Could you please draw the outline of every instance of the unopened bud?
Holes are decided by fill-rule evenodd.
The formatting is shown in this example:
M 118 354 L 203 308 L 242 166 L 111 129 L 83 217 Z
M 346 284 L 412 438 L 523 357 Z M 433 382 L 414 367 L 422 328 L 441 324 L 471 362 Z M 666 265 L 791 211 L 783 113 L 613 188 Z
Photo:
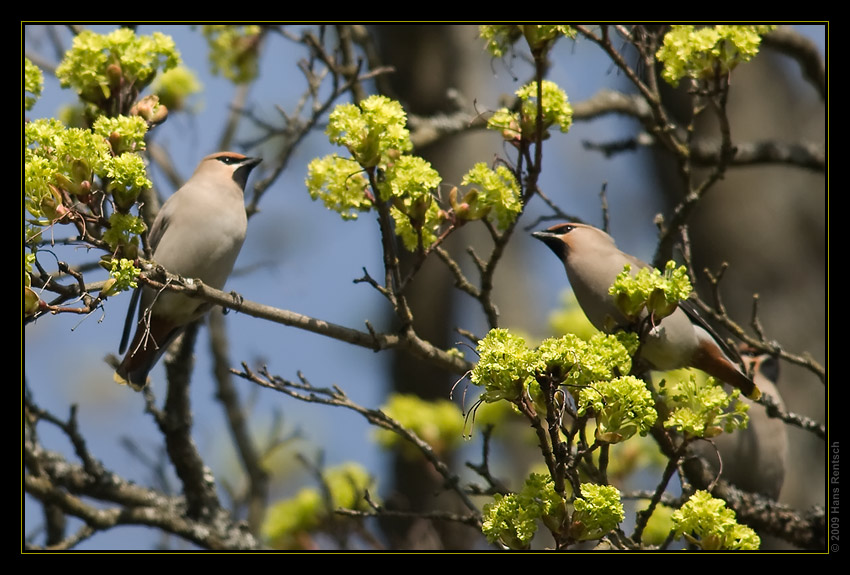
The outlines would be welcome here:
M 28 317 L 34 315 L 40 307 L 40 299 L 37 293 L 29 287 L 23 287 L 23 313 L 24 317 Z
M 112 86 L 119 86 L 122 79 L 123 73 L 122 69 L 119 63 L 113 63 L 108 65 L 106 69 L 106 74 L 109 79 Z
M 167 118 L 168 110 L 166 106 L 159 103 L 159 96 L 152 94 L 143 98 L 134 104 L 130 111 L 130 115 L 137 115 L 143 118 L 149 125 L 153 125 L 161 123 Z
M 80 159 L 76 159 L 71 162 L 71 177 L 74 182 L 80 183 L 91 179 L 92 175 L 92 167 L 85 161 Z
M 115 289 L 115 285 L 117 282 L 116 278 L 111 277 L 105 281 L 100 291 L 100 297 L 105 298 L 119 293 L 119 291 Z
M 676 309 L 678 305 L 678 302 L 672 302 L 668 301 L 663 290 L 659 289 L 655 289 L 650 295 L 647 302 L 647 307 L 653 315 L 656 321 L 660 320 L 672 314 Z

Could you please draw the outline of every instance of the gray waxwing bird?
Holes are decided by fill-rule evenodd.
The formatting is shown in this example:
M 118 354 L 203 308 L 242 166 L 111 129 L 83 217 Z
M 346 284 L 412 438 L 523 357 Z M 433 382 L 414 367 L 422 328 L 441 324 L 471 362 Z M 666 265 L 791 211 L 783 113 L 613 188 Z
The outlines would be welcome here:
M 630 323 L 617 307 L 609 289 L 626 264 L 631 264 L 631 272 L 634 276 L 641 269 L 650 265 L 617 249 L 612 237 L 600 229 L 580 223 L 565 223 L 553 226 L 543 231 L 532 232 L 532 236 L 542 241 L 561 259 L 578 302 L 588 319 L 597 329 L 610 333 L 620 329 L 630 327 Z M 739 389 L 748 397 L 757 399 L 761 392 L 732 359 L 735 354 L 699 315 L 693 302 L 681 301 L 673 313 L 652 326 L 641 340 L 640 357 L 654 369 L 663 371 L 685 367 L 697 368 Z M 648 312 L 644 310 L 640 320 L 644 320 Z
M 716 473 L 720 472 L 720 478 L 745 491 L 766 496 L 774 500 L 778 500 L 784 480 L 788 453 L 787 425 L 778 418 L 770 417 L 764 407 L 743 398 L 743 401 L 750 406 L 748 428 L 718 435 L 712 439 L 717 452 L 705 441 L 695 443 L 695 450 L 702 455 Z M 779 374 L 779 359 L 767 354 L 756 354 L 747 348 L 743 348 L 741 356 L 755 382 L 765 396 L 770 396 L 781 410 L 785 411 L 784 403 L 775 383 Z
M 153 261 L 169 272 L 185 278 L 200 279 L 205 285 L 221 290 L 232 270 L 246 235 L 247 223 L 243 193 L 250 173 L 262 160 L 230 152 L 220 152 L 204 157 L 190 178 L 162 206 L 148 234 L 148 241 L 153 251 Z M 115 380 L 141 390 L 147 385 L 148 374 L 169 345 L 189 324 L 202 316 L 211 307 L 201 300 L 165 290 L 156 291 L 149 287 L 140 287 L 134 292 L 126 320 L 119 353 L 127 352 L 115 373 Z M 135 334 L 127 350 L 128 336 L 134 322 L 134 307 L 141 298 Z

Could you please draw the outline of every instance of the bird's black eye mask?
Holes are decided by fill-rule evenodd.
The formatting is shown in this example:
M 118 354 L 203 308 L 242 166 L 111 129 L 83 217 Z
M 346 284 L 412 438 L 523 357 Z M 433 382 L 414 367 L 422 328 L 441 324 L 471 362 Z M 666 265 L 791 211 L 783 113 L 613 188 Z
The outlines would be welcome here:
M 242 162 L 246 162 L 236 169 L 233 173 L 232 179 L 244 190 L 247 183 L 247 180 L 251 172 L 259 163 L 258 159 L 247 162 L 248 158 L 244 158 L 240 159 L 236 158 L 230 158 L 234 161 L 229 163 L 234 164 Z
M 566 245 L 559 236 L 573 228 L 570 228 L 566 230 L 561 229 L 570 225 L 566 224 L 545 230 L 532 233 L 532 236 L 541 241 L 547 246 L 563 261 L 566 259 Z
M 571 223 L 561 223 L 563 224 L 558 224 L 549 228 L 544 231 L 557 235 L 563 235 L 575 229 L 577 227 Z

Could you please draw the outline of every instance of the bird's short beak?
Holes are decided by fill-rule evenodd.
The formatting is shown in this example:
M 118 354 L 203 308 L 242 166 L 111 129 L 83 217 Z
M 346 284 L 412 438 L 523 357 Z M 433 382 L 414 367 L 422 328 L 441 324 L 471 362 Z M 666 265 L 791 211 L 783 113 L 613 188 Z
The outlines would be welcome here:
M 536 231 L 531 234 L 535 238 L 545 242 L 546 241 L 551 239 L 557 237 L 556 235 L 550 232 L 545 230 Z
M 543 242 L 547 246 L 563 261 L 567 255 L 565 250 L 566 246 L 559 235 L 546 230 L 540 230 L 531 233 L 533 237 Z

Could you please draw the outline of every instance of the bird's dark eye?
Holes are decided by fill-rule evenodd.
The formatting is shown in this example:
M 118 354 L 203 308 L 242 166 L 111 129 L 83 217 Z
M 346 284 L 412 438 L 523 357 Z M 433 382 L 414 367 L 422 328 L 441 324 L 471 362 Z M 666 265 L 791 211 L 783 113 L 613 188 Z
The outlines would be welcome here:
M 232 165 L 238 163 L 242 161 L 242 158 L 239 158 L 231 156 L 221 156 L 217 159 L 227 165 Z
M 561 235 L 566 234 L 576 228 L 572 223 L 564 223 L 560 224 L 550 227 L 549 231 L 556 234 Z

